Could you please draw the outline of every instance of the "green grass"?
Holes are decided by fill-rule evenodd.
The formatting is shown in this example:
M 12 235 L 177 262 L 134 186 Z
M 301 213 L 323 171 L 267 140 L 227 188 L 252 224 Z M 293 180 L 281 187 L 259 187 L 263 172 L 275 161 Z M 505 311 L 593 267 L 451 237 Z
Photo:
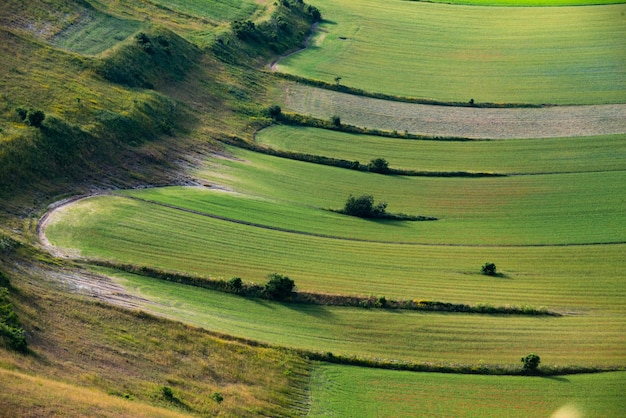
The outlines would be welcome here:
M 401 1 L 385 2 L 366 0 L 357 2 L 320 0 L 314 3 L 328 20 L 321 24 L 308 50 L 279 61 L 278 70 L 333 83 L 338 76 L 344 85 L 393 95 L 436 99 L 446 101 L 509 102 L 574 104 L 609 103 L 622 103 L 626 101 L 626 54 L 621 39 L 626 38 L 626 26 L 623 18 L 626 5 L 546 8 L 488 8 Z
M 217 0 L 213 1 L 199 0 L 156 0 L 152 2 L 162 7 L 177 12 L 217 21 L 230 21 L 245 18 L 253 14 L 255 10 L 259 7 L 259 2 L 247 0 Z
M 81 255 L 225 279 L 238 276 L 248 281 L 264 282 L 267 274 L 277 272 L 292 277 L 301 290 L 323 292 L 448 301 L 458 303 L 480 303 L 543 306 L 559 311 L 579 311 L 591 308 L 624 311 L 623 299 L 618 289 L 622 289 L 626 266 L 621 257 L 625 245 L 598 245 L 539 247 L 467 247 L 394 244 L 330 239 L 277 231 L 219 220 L 143 202 L 117 197 L 100 197 L 81 201 L 55 216 L 45 232 L 51 242 L 60 247 L 80 249 Z M 479 274 L 480 268 L 487 261 L 495 263 L 506 278 L 490 278 Z
M 441 3 L 463 5 L 488 6 L 503 6 L 526 7 L 546 7 L 569 6 L 587 6 L 607 4 L 618 4 L 624 2 L 620 0 L 428 0 L 428 2 L 437 3 Z M 411 1 L 421 1 L 419 0 L 408 0 Z
M 91 11 L 81 16 L 78 21 L 55 36 L 52 40 L 53 44 L 65 49 L 87 55 L 95 55 L 106 50 L 122 41 L 135 32 L 141 27 L 142 23 L 140 21 L 120 19 L 116 17 L 95 11 Z
M 147 305 L 150 310 L 162 315 L 211 330 L 277 345 L 347 356 L 386 360 L 392 359 L 413 362 L 430 362 L 435 364 L 498 365 L 516 368 L 520 366 L 520 357 L 530 352 L 540 353 L 544 365 L 614 366 L 624 364 L 625 356 L 622 348 L 626 342 L 624 318 L 605 312 L 595 311 L 582 315 L 554 318 L 428 313 L 370 310 L 366 309 L 282 304 L 232 295 L 120 272 L 107 271 L 132 293 L 155 302 Z
M 595 375 L 580 375 L 555 378 L 537 378 L 445 375 L 425 373 L 416 374 L 407 372 L 387 371 L 336 365 L 321 365 L 313 372 L 310 417 L 350 416 L 374 417 L 387 416 L 401 417 L 424 416 L 527 417 L 567 416 L 621 417 L 626 409 L 626 404 L 623 394 L 626 377 L 624 372 Z M 562 415 L 552 415 L 561 410 Z
M 341 208 L 349 195 L 372 194 L 376 199 L 388 202 L 388 211 L 439 217 L 439 222 L 399 223 L 386 224 L 386 234 L 397 234 L 401 238 L 383 239 L 385 241 L 406 240 L 405 232 L 413 235 L 412 242 L 447 244 L 561 244 L 624 241 L 621 193 L 624 176 L 624 171 L 471 179 L 430 178 L 389 176 L 358 172 L 283 159 L 236 149 L 234 154 L 243 160 L 216 160 L 198 175 L 218 184 L 223 184 L 236 191 L 299 205 L 309 205 L 320 208 Z M 364 226 L 372 223 L 363 221 Z
M 256 136 L 257 142 L 275 149 L 330 157 L 360 162 L 365 164 L 375 158 L 384 157 L 392 168 L 432 171 L 459 171 L 532 174 L 543 173 L 560 173 L 623 170 L 626 166 L 624 159 L 626 155 L 626 135 L 590 137 L 463 142 L 419 141 L 361 135 L 311 128 L 276 125 L 259 132 Z

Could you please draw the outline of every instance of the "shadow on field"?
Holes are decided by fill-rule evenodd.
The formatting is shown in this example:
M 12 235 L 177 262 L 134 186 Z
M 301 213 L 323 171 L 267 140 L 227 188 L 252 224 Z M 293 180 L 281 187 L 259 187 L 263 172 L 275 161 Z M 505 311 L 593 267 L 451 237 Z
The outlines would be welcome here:
M 332 319 L 335 315 L 330 311 L 327 306 L 319 305 L 312 305 L 296 303 L 286 303 L 282 305 L 290 309 L 295 312 L 315 317 L 316 318 L 328 320 Z
M 335 316 L 328 308 L 327 306 L 319 305 L 272 301 L 259 298 L 249 298 L 248 300 L 266 308 L 271 310 L 275 310 L 279 306 L 287 308 L 295 312 L 323 319 L 330 319 Z
M 539 376 L 539 377 L 564 383 L 570 383 L 570 380 L 562 376 L 541 375 L 540 375 Z

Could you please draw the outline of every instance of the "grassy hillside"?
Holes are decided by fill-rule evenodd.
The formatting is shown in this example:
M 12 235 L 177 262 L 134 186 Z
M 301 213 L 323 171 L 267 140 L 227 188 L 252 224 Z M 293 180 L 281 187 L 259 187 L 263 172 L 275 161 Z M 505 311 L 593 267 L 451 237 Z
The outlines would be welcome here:
M 464 376 L 399 375 L 313 364 L 310 360 L 467 373 L 520 374 L 520 357 L 534 351 L 543 358 L 538 373 L 624 370 L 626 333 L 623 195 L 624 173 L 620 105 L 610 105 L 608 120 L 594 112 L 560 121 L 555 137 L 588 135 L 582 138 L 520 139 L 541 137 L 539 128 L 515 137 L 517 116 L 510 117 L 504 141 L 424 143 L 277 126 L 258 134 L 256 146 L 349 159 L 387 158 L 393 167 L 439 171 L 478 170 L 515 175 L 434 177 L 389 175 L 311 164 L 233 147 L 272 123 L 281 88 L 297 95 L 296 85 L 263 70 L 269 63 L 302 47 L 321 11 L 298 0 L 258 1 L 7 0 L 0 21 L 0 177 L 0 415 L 209 416 L 297 416 L 328 413 L 350 415 L 350 400 L 331 406 L 349 395 L 370 415 L 380 406 L 403 413 L 408 407 L 436 413 L 467 412 L 471 396 L 441 401 L 461 385 L 476 387 L 476 395 L 485 397 L 496 379 Z M 348 85 L 361 76 L 361 88 L 453 100 L 600 103 L 623 103 L 622 5 L 554 8 L 482 7 L 402 2 L 316 1 L 325 16 L 306 51 L 286 58 L 296 71 L 318 71 L 326 81 Z M 125 272 L 148 272 L 152 269 L 181 280 L 242 278 L 246 286 L 263 283 L 271 272 L 294 278 L 297 292 L 317 292 L 321 302 L 356 294 L 375 301 L 373 308 L 270 302 Z M 565 395 L 577 399 L 586 388 L 605 388 L 606 398 L 583 405 L 606 416 L 623 407 L 614 388 L 624 382 L 621 373 L 575 378 L 566 395 L 556 394 L 563 380 L 528 376 L 500 381 L 507 392 L 534 393 L 527 413 L 548 414 Z M 428 222 L 354 218 L 337 213 L 348 196 L 366 193 L 389 203 L 388 212 L 438 217 Z M 493 306 L 520 307 L 515 315 L 390 309 L 391 298 L 429 307 L 438 300 L 488 310 Z M 415 387 L 415 379 L 425 383 L 423 397 L 446 411 L 415 402 L 378 403 L 377 397 L 404 397 L 401 386 Z M 359 392 L 352 383 L 382 379 L 387 392 Z M 482 123 L 499 125 L 485 116 L 496 110 L 465 106 Z M 389 102 L 380 102 L 390 115 L 391 132 L 401 116 Z M 363 115 L 357 102 L 341 101 L 347 115 Z M 48 203 L 69 199 L 38 223 Z M 498 275 L 480 274 L 485 262 L 496 262 Z M 540 126 L 548 113 L 528 113 L 525 118 Z M 502 402 L 519 408 L 527 400 L 503 396 Z M 72 201 L 71 196 L 104 190 L 103 195 Z M 306 104 L 318 94 L 310 89 L 296 99 Z M 329 395 L 324 376 L 341 391 Z M 561 111 L 564 106 L 515 111 Z M 112 270 L 113 263 L 129 263 L 126 269 Z M 484 405 L 485 415 L 499 406 Z M 321 53 L 309 63 L 299 59 Z
M 50 278 L 60 274 L 77 274 L 43 265 L 14 269 L 19 255 L 9 254 L 2 257 L 3 269 L 11 279 L 14 305 L 23 325 L 28 331 L 29 351 L 26 355 L 0 349 L 0 416 L 27 416 L 34 411 L 43 416 L 56 414 L 89 415 L 99 410 L 106 416 L 257 416 L 261 415 L 290 416 L 299 396 L 296 390 L 303 387 L 302 376 L 307 373 L 307 365 L 300 358 L 287 353 L 226 340 L 197 328 L 157 318 L 139 311 L 116 308 L 69 295 L 66 289 Z M 163 387 L 171 388 L 173 395 L 168 397 Z

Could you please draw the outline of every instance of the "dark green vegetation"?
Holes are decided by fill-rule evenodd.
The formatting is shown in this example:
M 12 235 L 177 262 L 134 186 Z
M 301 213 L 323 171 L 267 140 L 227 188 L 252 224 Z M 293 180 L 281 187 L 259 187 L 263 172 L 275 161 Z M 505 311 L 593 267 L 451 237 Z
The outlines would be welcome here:
M 318 0 L 313 7 L 298 0 L 252 1 L 8 0 L 0 17 L 0 166 L 0 410 L 12 415 L 91 415 L 95 409 L 106 416 L 253 416 L 350 415 L 356 398 L 367 415 L 472 413 L 470 396 L 449 395 L 441 385 L 476 387 L 478 399 L 487 398 L 485 387 L 498 385 L 523 398 L 504 397 L 474 408 L 483 416 L 515 405 L 529 415 L 549 415 L 562 404 L 545 398 L 567 379 L 575 401 L 581 391 L 602 388 L 607 396 L 580 407 L 602 416 L 619 416 L 624 407 L 614 387 L 623 386 L 625 365 L 626 327 L 623 196 L 624 172 L 624 133 L 609 136 L 594 123 L 584 138 L 541 139 L 543 122 L 565 113 L 564 127 L 579 119 L 565 107 L 545 108 L 540 103 L 617 103 L 624 101 L 619 17 L 620 5 L 560 9 L 483 8 L 402 2 Z M 305 44 L 329 59 L 318 86 L 389 99 L 431 89 L 424 102 L 446 102 L 445 112 L 474 115 L 449 133 L 432 135 L 396 125 L 403 117 L 390 102 L 377 103 L 359 116 L 359 105 L 343 95 L 338 109 L 329 106 L 318 90 L 269 74 L 267 64 Z M 497 135 L 505 141 L 471 141 L 468 126 L 507 119 L 527 112 L 539 128 Z M 319 375 L 340 365 L 351 365 L 346 374 L 329 377 L 340 391 L 326 394 Z M 64 202 L 38 222 L 50 202 L 103 189 L 103 195 Z M 489 44 L 499 58 L 469 50 L 458 56 L 453 52 L 463 44 Z M 421 403 L 406 398 L 398 379 L 415 393 L 415 381 L 426 382 Z M 384 382 L 385 393 L 353 384 L 370 379 Z M 619 120 L 620 104 L 602 109 L 611 121 Z M 398 51 L 423 51 L 418 63 L 408 54 L 389 60 Z M 460 61 L 463 75 L 481 75 L 480 83 L 453 74 Z M 437 222 L 407 222 L 432 218 L 400 214 L 431 214 Z M 407 379 L 383 369 L 413 371 Z M 568 54 L 554 55 L 555 46 L 568 48 Z M 302 115 L 290 111 L 295 103 L 303 106 Z M 363 34 L 369 47 L 353 42 Z M 424 70 L 435 78 L 420 81 Z M 427 120 L 433 107 L 421 108 Z M 341 206 L 356 215 L 336 213 Z M 414 372 L 441 371 L 441 376 Z

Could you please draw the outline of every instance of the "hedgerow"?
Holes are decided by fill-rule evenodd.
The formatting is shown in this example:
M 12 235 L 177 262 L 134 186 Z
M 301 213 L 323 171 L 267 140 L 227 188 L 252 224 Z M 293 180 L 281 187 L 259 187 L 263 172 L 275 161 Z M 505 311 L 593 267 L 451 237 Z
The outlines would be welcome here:
M 360 96 L 393 101 L 420 104 L 443 106 L 468 107 L 489 108 L 540 108 L 546 106 L 539 104 L 517 103 L 497 103 L 487 102 L 481 103 L 475 102 L 473 98 L 469 102 L 449 101 L 441 101 L 429 99 L 406 97 L 368 91 L 362 89 L 351 87 L 341 84 L 337 80 L 334 84 L 319 80 L 311 79 L 304 77 L 286 73 L 278 72 L 274 72 L 275 75 L 281 78 L 307 85 L 324 89 Z
M 479 304 L 473 305 L 424 300 L 402 300 L 388 299 L 383 296 L 361 296 L 337 295 L 295 291 L 295 283 L 290 278 L 289 291 L 283 289 L 279 293 L 268 292 L 268 284 L 263 286 L 253 283 L 246 283 L 238 277 L 228 280 L 214 279 L 189 275 L 129 264 L 124 264 L 100 260 L 89 260 L 88 264 L 111 268 L 126 272 L 167 281 L 199 287 L 252 298 L 266 298 L 293 303 L 332 306 L 356 307 L 370 309 L 409 310 L 418 311 L 484 314 L 523 315 L 540 316 L 562 316 L 545 308 L 536 308 L 528 306 L 495 306 L 487 304 Z M 275 277 L 286 277 L 279 274 L 273 273 L 268 276 L 269 282 Z

